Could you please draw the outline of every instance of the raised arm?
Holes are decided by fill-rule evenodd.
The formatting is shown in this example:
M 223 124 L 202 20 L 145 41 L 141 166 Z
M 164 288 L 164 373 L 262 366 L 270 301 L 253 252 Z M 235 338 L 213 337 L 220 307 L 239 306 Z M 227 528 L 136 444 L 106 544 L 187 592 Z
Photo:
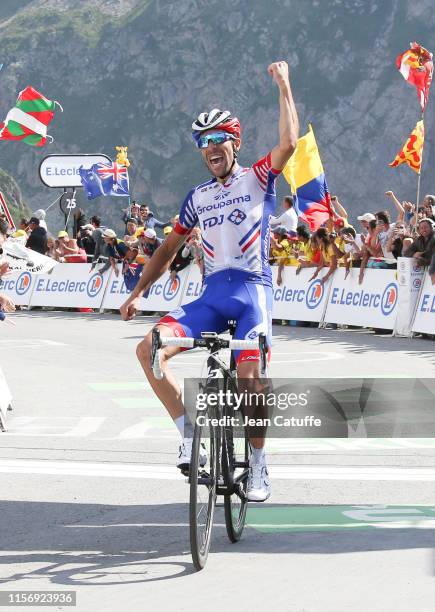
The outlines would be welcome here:
M 346 210 L 339 201 L 336 195 L 335 197 L 331 198 L 331 204 L 335 213 L 339 216 L 345 218 L 347 221 L 348 215 L 348 214 Z
M 400 222 L 400 221 L 404 221 L 404 214 L 405 212 L 403 206 L 392 191 L 388 191 L 384 194 L 392 200 L 398 213 L 397 221 Z
M 277 170 L 282 170 L 294 151 L 296 147 L 299 134 L 299 123 L 296 109 L 290 85 L 288 65 L 285 61 L 279 61 L 271 64 L 268 68 L 268 72 L 273 78 L 279 89 L 279 104 L 280 108 L 279 127 L 279 143 L 271 152 L 271 157 L 272 167 Z

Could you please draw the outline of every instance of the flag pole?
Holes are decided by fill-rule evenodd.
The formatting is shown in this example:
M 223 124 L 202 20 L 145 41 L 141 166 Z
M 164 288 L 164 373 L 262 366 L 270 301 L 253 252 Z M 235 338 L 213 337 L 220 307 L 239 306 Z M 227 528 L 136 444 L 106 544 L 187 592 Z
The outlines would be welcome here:
M 420 196 L 421 177 L 423 162 L 424 147 L 425 143 L 426 135 L 425 133 L 425 139 L 424 137 L 421 153 L 420 170 L 418 174 L 417 188 L 416 209 L 416 220 L 417 218 L 417 212 L 419 204 Z M 424 112 L 423 110 L 421 117 L 422 122 L 423 120 L 423 126 L 425 129 L 424 122 Z

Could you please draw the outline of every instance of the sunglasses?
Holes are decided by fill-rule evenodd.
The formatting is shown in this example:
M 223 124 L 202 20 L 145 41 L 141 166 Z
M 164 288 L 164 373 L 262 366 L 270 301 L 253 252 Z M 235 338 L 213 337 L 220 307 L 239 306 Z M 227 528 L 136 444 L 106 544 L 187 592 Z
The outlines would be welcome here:
M 210 142 L 216 145 L 221 144 L 230 140 L 234 140 L 234 137 L 232 135 L 225 132 L 216 132 L 208 135 L 200 136 L 197 142 L 198 149 L 203 149 L 207 148 Z

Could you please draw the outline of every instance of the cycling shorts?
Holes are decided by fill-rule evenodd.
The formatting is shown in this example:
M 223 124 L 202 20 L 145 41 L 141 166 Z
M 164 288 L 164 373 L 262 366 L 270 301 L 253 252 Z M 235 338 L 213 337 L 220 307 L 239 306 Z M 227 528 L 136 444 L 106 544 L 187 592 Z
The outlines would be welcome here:
M 201 338 L 201 332 L 207 331 L 222 333 L 228 329 L 228 320 L 236 320 L 234 339 L 256 340 L 261 332 L 266 334 L 270 357 L 270 351 L 272 336 L 272 315 L 273 293 L 272 288 L 264 285 L 260 282 L 253 282 L 249 280 L 249 275 L 239 270 L 223 270 L 212 275 L 205 281 L 201 295 L 198 299 L 167 314 L 159 321 L 158 325 L 165 325 L 174 330 L 175 336 Z M 234 351 L 237 364 L 248 361 L 259 361 L 260 354 L 258 350 L 250 350 Z

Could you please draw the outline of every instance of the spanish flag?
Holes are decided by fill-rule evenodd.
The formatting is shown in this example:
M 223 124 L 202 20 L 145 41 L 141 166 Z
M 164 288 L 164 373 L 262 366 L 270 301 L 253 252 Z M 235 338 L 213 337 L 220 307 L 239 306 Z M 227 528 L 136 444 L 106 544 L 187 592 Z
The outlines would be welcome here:
M 311 230 L 315 231 L 332 216 L 330 197 L 323 168 L 313 130 L 310 124 L 308 134 L 298 140 L 296 150 L 283 169 L 283 175 L 292 188 L 292 193 L 296 194 L 295 209 L 299 217 L 309 224 Z
M 389 166 L 396 167 L 404 163 L 408 164 L 410 168 L 414 170 L 418 174 L 420 175 L 422 159 L 422 154 L 424 143 L 424 124 L 423 120 L 420 120 L 404 145 L 401 151 L 397 155 L 395 159 Z

